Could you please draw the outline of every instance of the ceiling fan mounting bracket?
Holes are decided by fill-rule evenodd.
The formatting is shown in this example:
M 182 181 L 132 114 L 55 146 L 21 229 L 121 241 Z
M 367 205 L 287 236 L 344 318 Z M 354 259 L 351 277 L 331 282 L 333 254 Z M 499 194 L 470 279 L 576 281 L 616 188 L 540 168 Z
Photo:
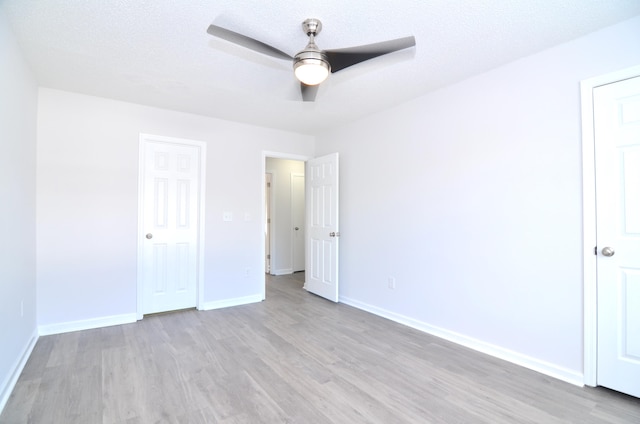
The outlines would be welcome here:
M 322 26 L 322 24 L 320 20 L 315 18 L 310 18 L 303 21 L 302 26 L 303 30 L 307 36 L 309 36 L 313 35 L 314 37 L 321 32 Z

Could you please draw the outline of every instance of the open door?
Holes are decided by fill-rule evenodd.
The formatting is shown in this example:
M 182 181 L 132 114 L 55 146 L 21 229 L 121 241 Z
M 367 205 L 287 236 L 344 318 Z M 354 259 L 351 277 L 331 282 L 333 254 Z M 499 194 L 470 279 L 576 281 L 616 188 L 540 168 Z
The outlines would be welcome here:
M 334 302 L 338 302 L 338 255 L 339 249 L 338 202 L 339 198 L 338 173 L 338 152 L 307 161 L 305 174 L 306 188 L 306 224 L 307 232 L 305 289 Z

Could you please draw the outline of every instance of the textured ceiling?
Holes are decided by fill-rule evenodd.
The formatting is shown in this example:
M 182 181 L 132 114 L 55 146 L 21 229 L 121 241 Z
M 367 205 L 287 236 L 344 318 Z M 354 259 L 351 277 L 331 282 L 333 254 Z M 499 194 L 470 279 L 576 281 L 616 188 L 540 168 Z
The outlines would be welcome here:
M 379 0 L 332 0 L 310 1 L 281 0 L 0 0 L 0 4 L 40 85 L 49 87 L 310 134 L 394 105 L 440 87 L 640 14 L 639 0 Z M 205 31 L 211 22 L 258 39 L 293 55 L 305 46 L 307 39 L 299 24 L 308 17 L 321 18 L 323 30 L 316 40 L 320 48 L 330 49 L 360 45 L 411 35 L 416 37 L 416 47 L 368 61 L 332 75 L 320 88 L 315 103 L 302 103 L 290 62 L 274 59 L 209 36 Z

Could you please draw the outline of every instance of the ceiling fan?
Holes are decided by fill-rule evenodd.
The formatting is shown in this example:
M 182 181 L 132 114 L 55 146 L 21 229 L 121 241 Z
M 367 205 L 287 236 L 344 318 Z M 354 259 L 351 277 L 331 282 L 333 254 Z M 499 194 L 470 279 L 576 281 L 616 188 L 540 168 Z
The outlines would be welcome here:
M 255 39 L 219 26 L 211 24 L 207 30 L 209 34 L 257 52 L 281 59 L 293 61 L 294 74 L 300 82 L 302 97 L 303 101 L 314 101 L 319 84 L 325 80 L 330 73 L 334 73 L 353 65 L 376 57 L 415 46 L 415 38 L 411 36 L 365 45 L 340 49 L 320 50 L 315 43 L 315 38 L 320 32 L 323 24 L 317 19 L 306 19 L 302 24 L 303 31 L 310 38 L 307 46 L 293 57 L 286 53 L 274 47 Z

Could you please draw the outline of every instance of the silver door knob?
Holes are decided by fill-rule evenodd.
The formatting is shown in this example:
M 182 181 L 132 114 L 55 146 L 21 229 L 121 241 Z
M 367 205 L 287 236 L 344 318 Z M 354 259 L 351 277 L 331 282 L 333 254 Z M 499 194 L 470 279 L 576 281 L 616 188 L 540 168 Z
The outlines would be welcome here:
M 608 257 L 610 257 L 614 255 L 615 254 L 615 250 L 613 248 L 609 247 L 604 247 L 602 250 L 602 255 Z
M 151 233 L 147 233 L 145 237 L 148 239 L 152 239 L 153 235 Z

